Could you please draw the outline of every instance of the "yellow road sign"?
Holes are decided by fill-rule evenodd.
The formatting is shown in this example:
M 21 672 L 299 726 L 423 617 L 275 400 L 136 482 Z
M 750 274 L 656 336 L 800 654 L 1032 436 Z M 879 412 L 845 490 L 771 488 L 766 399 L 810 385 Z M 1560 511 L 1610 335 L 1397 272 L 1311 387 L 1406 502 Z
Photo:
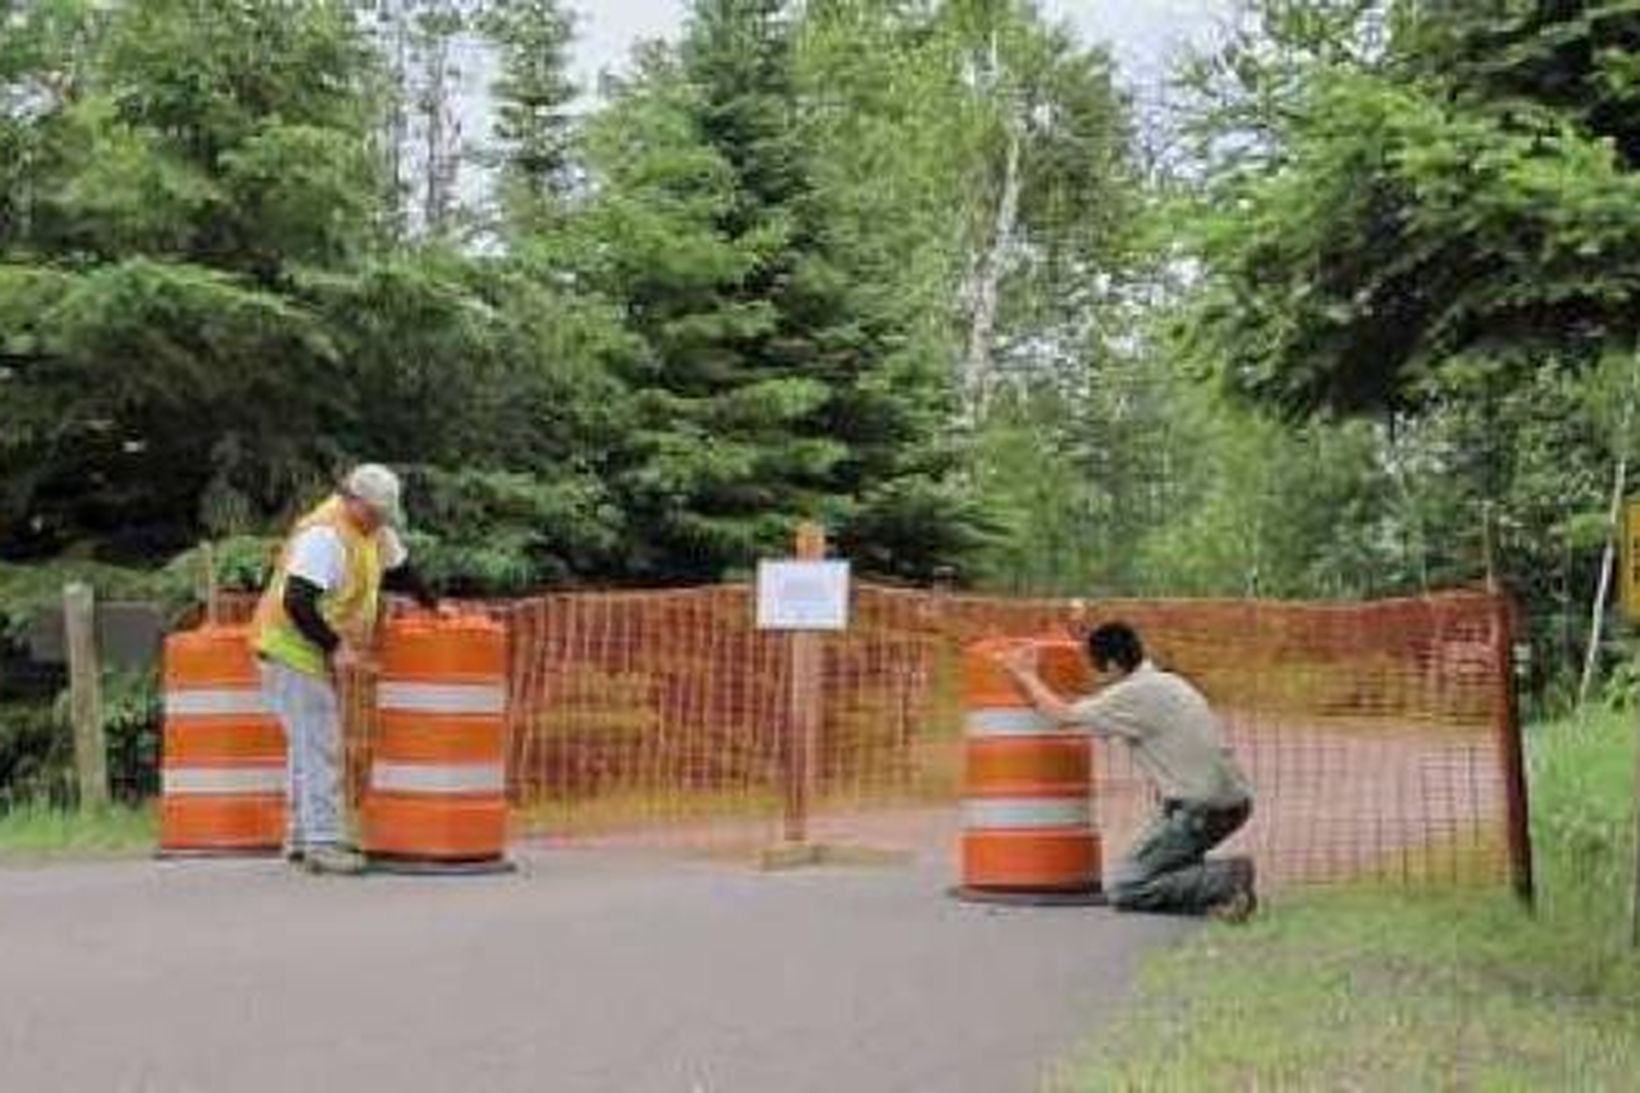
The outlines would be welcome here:
M 1640 498 L 1625 502 L 1622 526 L 1621 575 L 1621 600 L 1625 616 L 1631 620 L 1640 620 Z

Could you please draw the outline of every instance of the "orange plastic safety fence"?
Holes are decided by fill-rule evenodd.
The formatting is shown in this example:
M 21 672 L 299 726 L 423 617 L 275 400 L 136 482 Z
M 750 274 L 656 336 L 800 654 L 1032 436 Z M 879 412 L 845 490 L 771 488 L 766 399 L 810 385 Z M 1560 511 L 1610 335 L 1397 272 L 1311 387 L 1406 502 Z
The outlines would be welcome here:
M 1265 877 L 1315 883 L 1370 876 L 1411 884 L 1528 881 L 1524 794 L 1508 672 L 1512 613 L 1501 596 L 1467 592 L 1371 603 L 1325 604 L 1254 601 L 1032 600 L 908 591 L 856 584 L 848 631 L 822 636 L 817 761 L 807 837 L 949 853 L 958 841 L 962 751 L 960 652 L 970 642 L 991 636 L 1079 635 L 1096 622 L 1121 618 L 1138 628 L 1153 659 L 1195 681 L 1224 717 L 1230 741 L 1256 786 L 1255 817 L 1227 846 L 1253 853 Z M 738 848 L 772 844 L 781 837 L 798 726 L 791 705 L 791 646 L 787 635 L 756 631 L 749 588 L 728 585 L 686 590 L 568 593 L 487 606 L 510 629 L 508 784 L 515 832 L 577 843 Z M 1112 862 L 1154 807 L 1122 744 L 1095 745 L 1095 814 Z M 357 677 L 347 686 L 349 785 L 363 787 L 373 718 L 369 680 Z
M 1195 681 L 1224 717 L 1231 745 L 1249 771 L 1257 792 L 1254 819 L 1229 845 L 1253 853 L 1264 873 L 1291 880 L 1330 881 L 1365 875 L 1411 883 L 1528 880 L 1518 745 L 1511 705 L 1508 655 L 1511 616 L 1506 602 L 1491 595 L 1462 593 L 1367 604 L 1307 604 L 1248 601 L 1112 601 L 1083 605 L 959 599 L 947 608 L 953 632 L 963 636 L 1082 628 L 1115 617 L 1135 625 L 1154 659 Z M 1153 807 L 1147 791 L 1120 744 L 1096 747 L 1096 808 L 1108 847 L 1118 852 Z
M 817 774 L 808 837 L 932 849 L 955 845 L 962 728 L 956 675 L 963 645 L 986 636 L 1079 633 L 1094 621 L 1120 617 L 1137 626 L 1157 660 L 1194 680 L 1224 715 L 1231 741 L 1258 787 L 1255 818 L 1235 842 L 1255 854 L 1267 875 L 1320 882 L 1368 874 L 1410 882 L 1500 880 L 1525 868 L 1507 669 L 1510 612 L 1497 596 L 1463 593 L 1369 604 L 1329 605 L 1236 601 L 1048 601 L 947 595 L 862 586 L 855 589 L 849 631 L 823 636 Z M 793 741 L 789 639 L 754 629 L 748 588 L 723 586 L 683 591 L 566 594 L 516 603 L 507 612 L 513 635 L 511 795 L 522 826 L 557 839 L 704 846 L 766 843 L 779 837 Z M 1095 812 L 1113 858 L 1146 818 L 1153 803 L 1121 744 L 1096 746 Z

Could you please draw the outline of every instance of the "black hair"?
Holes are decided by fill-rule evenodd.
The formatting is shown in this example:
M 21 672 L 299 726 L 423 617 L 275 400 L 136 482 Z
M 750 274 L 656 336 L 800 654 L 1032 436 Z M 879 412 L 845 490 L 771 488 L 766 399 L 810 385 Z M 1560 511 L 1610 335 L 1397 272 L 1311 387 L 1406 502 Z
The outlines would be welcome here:
M 1136 631 L 1125 622 L 1116 621 L 1100 625 L 1089 634 L 1086 640 L 1086 646 L 1089 659 L 1097 670 L 1105 672 L 1113 662 L 1125 672 L 1130 672 L 1139 666 L 1145 658 L 1143 645 Z

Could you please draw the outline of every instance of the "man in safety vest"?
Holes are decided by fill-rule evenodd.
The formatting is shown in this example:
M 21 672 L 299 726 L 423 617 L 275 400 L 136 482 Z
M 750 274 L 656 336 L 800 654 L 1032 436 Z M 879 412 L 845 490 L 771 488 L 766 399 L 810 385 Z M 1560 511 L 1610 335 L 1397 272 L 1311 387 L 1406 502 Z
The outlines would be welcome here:
M 400 481 L 385 465 L 366 463 L 353 468 L 334 493 L 296 523 L 256 611 L 250 639 L 259 661 L 264 698 L 284 729 L 287 747 L 287 858 L 319 873 L 358 873 L 365 867 L 361 855 L 344 845 L 339 772 L 341 717 L 336 681 L 343 670 L 367 664 L 382 588 L 409 592 L 426 608 L 438 603 L 412 567 L 398 531 L 404 527 Z
M 1244 921 L 1256 908 L 1253 861 L 1247 857 L 1206 858 L 1207 852 L 1239 829 L 1251 815 L 1252 797 L 1249 781 L 1224 741 L 1221 724 L 1202 694 L 1182 677 L 1157 667 L 1147 658 L 1139 635 L 1124 622 L 1109 622 L 1093 630 L 1085 641 L 1088 657 L 1102 686 L 1095 693 L 1070 702 L 1058 696 L 1039 677 L 1034 646 L 1002 652 L 1000 658 L 1040 713 L 1058 723 L 1083 729 L 1098 737 L 1122 739 L 1157 793 L 1161 807 L 1111 874 L 1107 887 L 1116 909 L 1208 915 L 1229 921 Z

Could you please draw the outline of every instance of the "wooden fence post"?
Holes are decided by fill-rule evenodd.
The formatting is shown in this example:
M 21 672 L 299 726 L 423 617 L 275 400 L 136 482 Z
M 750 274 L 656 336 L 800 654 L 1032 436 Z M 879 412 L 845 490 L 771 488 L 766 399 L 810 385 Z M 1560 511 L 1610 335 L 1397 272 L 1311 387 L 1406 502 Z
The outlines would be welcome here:
M 100 686 L 100 670 L 96 642 L 94 592 L 88 584 L 74 582 L 63 586 L 63 605 L 70 692 L 70 714 L 73 733 L 74 757 L 81 808 L 106 805 L 110 799 Z
M 206 626 L 216 626 L 219 621 L 219 593 L 215 552 L 213 543 L 207 540 L 200 545 L 201 559 L 201 588 L 200 593 L 204 603 L 204 614 Z
M 1492 634 L 1494 644 L 1492 669 L 1498 704 L 1498 730 L 1504 763 L 1507 835 L 1512 882 L 1516 894 L 1528 908 L 1535 908 L 1534 866 L 1530 830 L 1530 805 L 1513 659 L 1516 630 L 1515 606 L 1506 593 L 1494 588 Z

